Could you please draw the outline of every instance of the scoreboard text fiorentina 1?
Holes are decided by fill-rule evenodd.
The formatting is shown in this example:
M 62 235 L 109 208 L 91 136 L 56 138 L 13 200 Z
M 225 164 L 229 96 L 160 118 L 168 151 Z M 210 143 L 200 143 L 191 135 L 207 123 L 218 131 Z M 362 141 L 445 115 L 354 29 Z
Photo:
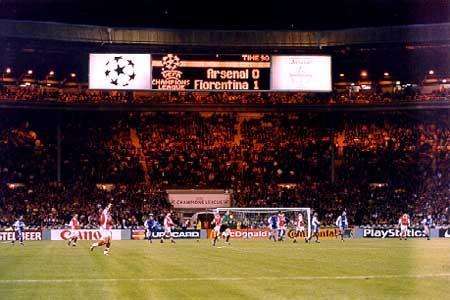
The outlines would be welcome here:
M 180 55 L 168 54 L 166 55 L 152 55 L 152 89 L 159 90 L 266 90 L 270 89 L 270 55 L 208 55 L 204 56 L 194 55 Z
M 327 92 L 331 91 L 331 57 L 323 55 L 279 55 L 271 56 L 266 54 L 216 55 L 174 54 L 98 54 L 90 54 L 89 69 L 89 89 L 181 91 L 185 90 L 210 91 L 304 91 Z

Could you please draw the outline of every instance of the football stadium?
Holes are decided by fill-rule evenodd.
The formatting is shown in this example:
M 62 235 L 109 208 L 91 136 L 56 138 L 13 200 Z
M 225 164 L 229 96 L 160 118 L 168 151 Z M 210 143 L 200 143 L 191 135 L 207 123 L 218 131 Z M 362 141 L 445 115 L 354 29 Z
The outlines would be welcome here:
M 450 2 L 409 0 L 287 1 L 149 1 L 0 0 L 0 300 L 21 299 L 447 299 L 450 289 Z

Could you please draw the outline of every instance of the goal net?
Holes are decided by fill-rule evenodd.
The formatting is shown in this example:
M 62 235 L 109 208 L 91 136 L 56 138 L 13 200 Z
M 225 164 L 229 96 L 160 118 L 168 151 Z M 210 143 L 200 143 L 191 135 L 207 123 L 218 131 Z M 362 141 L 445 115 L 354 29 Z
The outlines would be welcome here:
M 250 233 L 255 230 L 263 231 L 267 231 L 267 236 L 269 236 L 270 229 L 269 218 L 274 215 L 278 216 L 280 212 L 284 214 L 286 226 L 285 238 L 295 238 L 293 237 L 302 238 L 309 237 L 311 234 L 311 208 L 286 208 L 282 207 L 274 208 L 238 208 L 234 207 L 232 208 L 218 208 L 214 210 L 222 215 L 228 211 L 232 217 L 231 229 L 239 232 L 243 238 L 250 238 L 252 234 L 245 234 L 245 232 Z M 296 232 L 297 222 L 299 214 L 303 216 L 305 232 L 303 233 Z

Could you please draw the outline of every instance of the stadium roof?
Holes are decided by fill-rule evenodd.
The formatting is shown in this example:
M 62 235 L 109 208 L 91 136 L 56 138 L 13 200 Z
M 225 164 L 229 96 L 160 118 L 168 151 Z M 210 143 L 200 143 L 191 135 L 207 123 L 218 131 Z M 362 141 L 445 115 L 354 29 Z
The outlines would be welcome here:
M 2 19 L 0 23 L 0 38 L 12 38 L 32 40 L 45 40 L 69 42 L 76 42 L 110 44 L 131 44 L 177 46 L 199 46 L 228 48 L 235 47 L 295 48 L 316 48 L 334 46 L 377 44 L 450 44 L 450 23 L 427 24 L 369 28 L 356 28 L 337 30 L 309 31 L 278 31 L 234 30 L 198 30 L 164 29 L 107 27 L 101 26 L 43 22 L 8 20 Z
M 327 30 L 349 28 L 441 23 L 450 22 L 449 6 L 450 2 L 446 0 L 330 0 L 304 0 L 300 1 L 286 0 L 245 1 L 239 0 L 214 1 L 202 0 L 191 1 L 179 0 L 131 0 L 125 1 L 111 0 L 0 0 L 0 18 L 25 20 L 59 22 L 120 27 L 136 26 L 157 28 L 200 29 L 251 29 L 264 30 L 268 29 L 319 30 Z

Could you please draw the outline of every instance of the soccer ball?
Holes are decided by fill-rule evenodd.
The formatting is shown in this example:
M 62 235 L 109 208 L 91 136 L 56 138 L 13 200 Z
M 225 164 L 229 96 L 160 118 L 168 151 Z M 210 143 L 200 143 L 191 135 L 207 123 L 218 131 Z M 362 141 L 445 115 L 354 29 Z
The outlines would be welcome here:
M 136 77 L 135 70 L 135 65 L 133 60 L 125 58 L 121 56 L 117 56 L 112 59 L 108 60 L 105 65 L 105 76 L 109 83 L 115 86 L 120 87 L 125 87 L 129 85 Z

